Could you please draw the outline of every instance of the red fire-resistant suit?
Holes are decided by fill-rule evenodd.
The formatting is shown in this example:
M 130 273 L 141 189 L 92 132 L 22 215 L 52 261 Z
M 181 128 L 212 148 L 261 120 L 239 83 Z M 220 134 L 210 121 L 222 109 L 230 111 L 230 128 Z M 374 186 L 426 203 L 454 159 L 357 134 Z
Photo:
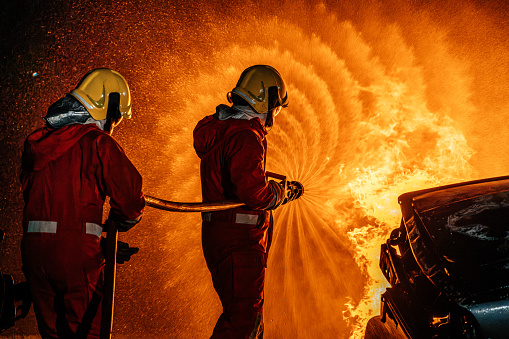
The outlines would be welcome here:
M 219 121 L 216 115 L 204 117 L 197 125 L 194 131 L 194 147 L 201 160 L 201 177 L 203 201 L 210 202 L 233 199 L 246 203 L 247 207 L 202 214 L 202 240 L 204 255 L 212 277 L 214 287 L 222 303 L 223 313 L 218 320 L 211 338 L 256 338 L 263 330 L 262 313 L 264 280 L 267 257 L 272 235 L 272 214 L 264 209 L 270 205 L 274 198 L 274 193 L 265 176 L 265 160 L 267 145 L 265 137 L 267 132 L 258 118 L 247 120 L 228 119 Z
M 145 204 L 142 192 L 142 178 L 121 148 L 110 135 L 93 124 L 74 124 L 57 129 L 43 128 L 35 131 L 25 141 L 21 172 L 24 200 L 22 254 L 24 270 L 30 285 L 34 301 L 34 308 L 42 338 L 99 338 L 101 309 L 100 304 L 104 261 L 100 245 L 102 225 L 103 206 L 106 196 L 110 197 L 110 218 L 122 221 L 137 221 L 140 217 Z

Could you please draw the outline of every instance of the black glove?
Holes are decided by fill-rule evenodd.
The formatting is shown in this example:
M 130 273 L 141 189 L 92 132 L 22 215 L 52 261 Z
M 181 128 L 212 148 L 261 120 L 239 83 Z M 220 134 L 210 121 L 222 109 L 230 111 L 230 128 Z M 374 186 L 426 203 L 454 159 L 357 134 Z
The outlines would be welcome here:
M 302 186 L 299 182 L 295 181 L 289 181 L 287 184 L 287 189 L 285 202 L 282 203 L 284 204 L 294 200 L 298 198 L 303 193 L 299 190 L 299 186 L 302 187 Z
M 304 189 L 302 184 L 300 182 L 294 181 L 283 182 L 277 182 L 273 180 L 269 180 L 269 184 L 271 185 L 275 197 L 267 209 L 268 210 L 274 209 L 289 202 L 299 198 L 303 193 Z
M 21 313 L 16 317 L 16 320 L 23 318 L 25 318 L 28 314 L 33 300 L 30 288 L 27 282 L 22 282 L 14 285 L 15 301 L 21 301 L 21 305 L 17 306 L 16 310 Z
M 138 253 L 139 249 L 140 248 L 134 247 L 130 247 L 127 243 L 119 241 L 117 241 L 117 252 L 116 261 L 118 264 L 122 264 L 125 262 L 129 261 L 132 255 Z
M 129 244 L 121 241 L 117 240 L 117 246 L 116 263 L 118 264 L 122 264 L 130 260 L 131 256 L 134 254 L 138 253 L 139 249 L 140 248 L 134 247 L 130 247 Z M 104 253 L 106 249 L 106 238 L 102 237 L 101 240 L 101 245 L 103 252 Z

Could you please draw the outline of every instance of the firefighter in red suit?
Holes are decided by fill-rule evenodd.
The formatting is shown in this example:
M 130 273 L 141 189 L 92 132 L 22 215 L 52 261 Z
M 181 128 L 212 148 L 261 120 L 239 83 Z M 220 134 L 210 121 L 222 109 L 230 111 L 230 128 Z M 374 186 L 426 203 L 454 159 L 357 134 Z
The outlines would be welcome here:
M 21 178 L 24 199 L 22 253 L 23 268 L 31 289 L 38 326 L 42 338 L 99 338 L 101 309 L 100 304 L 104 262 L 100 241 L 103 228 L 102 223 L 103 207 L 106 197 L 110 197 L 109 219 L 115 220 L 120 231 L 127 231 L 140 220 L 145 203 L 142 191 L 142 178 L 119 145 L 111 136 L 112 129 L 125 117 L 131 118 L 130 95 L 128 86 L 123 76 L 117 72 L 109 69 L 97 69 L 88 73 L 71 93 L 51 105 L 45 118 L 46 126 L 33 132 L 25 141 L 22 159 Z
M 213 285 L 222 303 L 223 312 L 216 324 L 211 338 L 263 338 L 263 326 L 262 315 L 265 272 L 272 234 L 273 221 L 271 210 L 286 202 L 284 189 L 278 182 L 266 179 L 265 168 L 267 127 L 271 128 L 275 115 L 288 104 L 286 88 L 282 78 L 278 71 L 267 65 L 256 65 L 244 70 L 236 86 L 227 96 L 232 106 L 220 105 L 216 108 L 216 113 L 201 120 L 194 129 L 194 147 L 201 160 L 201 178 L 203 202 L 212 202 L 226 200 L 239 200 L 248 206 L 224 211 L 202 213 L 202 242 L 205 259 L 212 277 Z

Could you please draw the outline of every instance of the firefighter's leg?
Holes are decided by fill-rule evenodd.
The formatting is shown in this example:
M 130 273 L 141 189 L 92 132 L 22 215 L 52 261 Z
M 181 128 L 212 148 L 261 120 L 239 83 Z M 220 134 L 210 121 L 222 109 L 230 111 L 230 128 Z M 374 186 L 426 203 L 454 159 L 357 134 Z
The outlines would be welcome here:
M 47 280 L 31 272 L 29 282 L 33 298 L 34 314 L 35 312 L 39 332 L 42 338 L 58 338 L 56 323 L 57 323 L 57 313 L 54 307 L 57 301 L 55 293 Z
M 34 312 L 36 317 L 39 333 L 43 339 L 50 338 L 58 338 L 57 327 L 57 312 L 55 307 L 58 302 L 56 286 L 49 279 L 47 267 L 47 260 L 39 248 L 39 241 L 24 240 L 25 246 L 22 246 L 23 266 L 23 271 L 29 284 L 33 299 Z
M 102 286 L 102 271 L 103 259 L 101 253 L 96 253 L 98 241 L 91 242 L 88 247 L 84 246 L 82 238 L 42 237 L 38 235 L 24 238 L 22 244 L 22 253 L 25 273 L 33 294 L 34 309 L 42 338 L 99 338 L 100 324 L 100 291 L 96 288 Z
M 87 338 L 99 338 L 100 332 L 102 285 L 102 266 L 87 267 L 67 278 L 67 291 L 64 298 L 66 320 L 68 325 L 76 334 L 76 338 L 82 339 Z
M 265 253 L 257 251 L 250 251 L 248 252 L 234 252 L 213 269 L 211 270 L 214 286 L 220 298 L 223 305 L 223 313 L 215 326 L 212 338 L 216 339 L 221 338 L 261 338 L 263 334 L 263 323 L 262 319 L 263 299 L 263 291 L 265 275 Z

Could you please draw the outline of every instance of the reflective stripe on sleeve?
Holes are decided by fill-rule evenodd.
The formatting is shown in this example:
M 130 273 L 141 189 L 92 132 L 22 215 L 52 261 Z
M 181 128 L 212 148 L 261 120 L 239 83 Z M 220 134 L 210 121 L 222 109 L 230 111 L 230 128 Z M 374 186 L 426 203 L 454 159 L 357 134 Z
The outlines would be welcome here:
M 246 224 L 255 225 L 257 224 L 259 215 L 237 213 L 236 216 L 235 223 L 242 224 Z
M 29 233 L 56 233 L 57 227 L 57 222 L 51 221 L 29 221 L 27 231 Z
M 100 238 L 103 231 L 103 227 L 97 224 L 93 223 L 88 223 L 87 221 L 86 226 L 86 233 L 89 234 L 95 235 Z

